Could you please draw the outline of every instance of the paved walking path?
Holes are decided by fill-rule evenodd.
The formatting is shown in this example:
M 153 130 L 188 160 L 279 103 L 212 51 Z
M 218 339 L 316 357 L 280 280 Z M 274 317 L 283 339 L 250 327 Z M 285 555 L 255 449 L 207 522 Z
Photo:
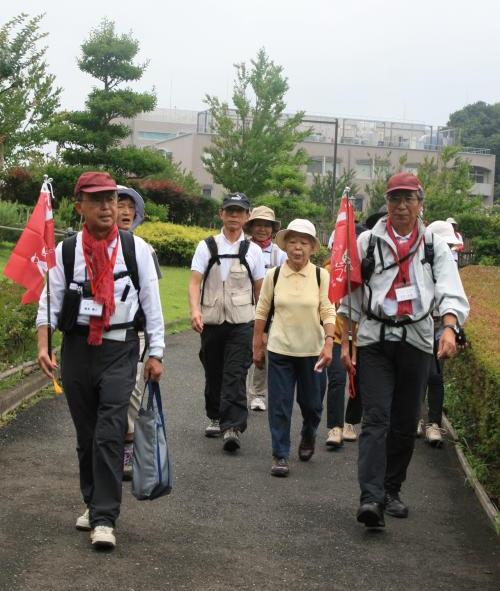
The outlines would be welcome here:
M 327 427 L 322 423 L 317 452 L 310 463 L 299 463 L 294 452 L 289 479 L 277 479 L 270 477 L 270 440 L 265 413 L 251 414 L 241 453 L 232 457 L 222 452 L 220 440 L 208 440 L 202 435 L 205 424 L 197 335 L 186 333 L 168 337 L 167 368 L 163 389 L 175 469 L 175 487 L 171 496 L 152 502 L 136 502 L 127 483 L 118 531 L 118 545 L 114 553 L 97 553 L 90 548 L 88 533 L 75 531 L 73 522 L 82 509 L 78 488 L 74 432 L 64 398 L 45 399 L 0 431 L 0 591 L 159 591 L 164 589 L 198 591 L 247 590 L 268 591 L 323 590 L 327 591 L 494 590 L 500 589 L 499 545 L 472 491 L 466 487 L 450 443 L 442 450 L 431 449 L 419 440 L 403 497 L 412 507 L 409 520 L 386 519 L 386 531 L 369 532 L 355 522 L 358 494 L 356 479 L 357 444 L 348 444 L 339 452 L 327 452 L 322 444 Z M 292 446 L 298 446 L 299 421 L 295 421 Z

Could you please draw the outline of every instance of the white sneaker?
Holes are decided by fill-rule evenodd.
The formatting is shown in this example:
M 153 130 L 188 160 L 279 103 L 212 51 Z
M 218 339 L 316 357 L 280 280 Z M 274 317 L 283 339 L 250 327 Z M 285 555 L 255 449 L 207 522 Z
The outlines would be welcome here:
M 221 434 L 220 423 L 218 419 L 211 419 L 208 425 L 205 430 L 205 436 L 208 437 L 217 437 Z
M 331 447 L 337 448 L 343 445 L 343 429 L 340 427 L 334 427 L 328 432 L 328 436 L 326 442 L 326 446 Z
M 343 440 L 350 442 L 353 442 L 357 440 L 357 435 L 352 424 L 346 423 L 344 424 L 343 433 Z
M 423 436 L 424 428 L 424 423 L 423 419 L 421 419 L 418 421 L 417 430 L 417 437 L 421 437 Z
M 441 429 L 437 423 L 432 423 L 425 426 L 425 439 L 427 443 L 434 447 L 440 447 L 443 441 L 442 434 L 445 430 Z
M 116 539 L 114 533 L 114 529 L 110 526 L 101 525 L 97 525 L 91 532 L 91 542 L 93 546 L 101 548 L 114 548 L 116 545 Z
M 266 405 L 263 397 L 261 396 L 255 396 L 251 401 L 250 405 L 250 409 L 254 411 L 265 411 L 266 409 Z
M 75 526 L 76 526 L 76 529 L 83 531 L 90 531 L 91 529 L 89 518 L 89 509 L 87 508 L 83 514 L 77 518 Z

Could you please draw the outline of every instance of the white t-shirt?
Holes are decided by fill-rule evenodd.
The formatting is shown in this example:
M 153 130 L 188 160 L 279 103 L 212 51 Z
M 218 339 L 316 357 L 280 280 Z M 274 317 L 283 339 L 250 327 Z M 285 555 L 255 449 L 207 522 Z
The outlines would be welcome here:
M 250 242 L 248 251 L 245 257 L 248 263 L 254 282 L 264 278 L 265 272 L 264 258 L 260 247 L 254 243 Z M 204 274 L 207 268 L 211 256 L 206 242 L 203 240 L 199 242 L 192 260 L 191 270 Z M 216 242 L 219 255 L 230 254 L 238 254 L 240 242 L 246 238 L 242 231 L 240 236 L 236 242 L 231 243 L 222 232 L 214 237 Z M 231 258 L 222 258 L 220 268 L 222 281 L 226 280 L 229 274 L 230 269 L 235 260 Z

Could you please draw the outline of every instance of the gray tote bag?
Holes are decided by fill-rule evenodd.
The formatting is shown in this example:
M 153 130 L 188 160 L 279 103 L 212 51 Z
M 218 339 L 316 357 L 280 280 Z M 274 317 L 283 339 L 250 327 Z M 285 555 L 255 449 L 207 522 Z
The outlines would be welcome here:
M 144 395 L 139 412 L 134 425 L 134 447 L 132 493 L 139 500 L 153 500 L 170 493 L 172 488 L 172 468 L 168 449 L 165 419 L 163 413 L 159 383 L 150 380 L 147 384 L 148 393 L 146 409 L 143 405 L 145 396 Z

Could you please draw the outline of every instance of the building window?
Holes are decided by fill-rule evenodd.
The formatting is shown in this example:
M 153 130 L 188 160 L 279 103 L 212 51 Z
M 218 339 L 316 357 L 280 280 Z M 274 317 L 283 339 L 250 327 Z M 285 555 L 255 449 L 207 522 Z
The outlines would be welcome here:
M 158 132 L 138 131 L 137 136 L 140 140 L 154 141 L 158 142 L 167 140 L 176 137 L 176 133 L 162 132 Z
M 415 163 L 407 163 L 404 167 L 404 171 L 408 172 L 412 174 L 417 175 L 419 165 Z
M 470 168 L 470 177 L 472 181 L 476 184 L 481 184 L 489 182 L 488 170 L 480 167 L 474 167 L 474 166 Z
M 202 188 L 202 196 L 206 198 L 210 198 L 212 193 L 212 186 L 210 185 L 204 185 Z
M 372 177 L 373 165 L 371 160 L 357 160 L 355 166 L 356 177 L 360 179 L 371 179 Z
M 308 163 L 307 168 L 307 172 L 311 174 L 323 174 L 323 159 L 324 158 L 321 157 L 317 158 L 311 158 Z

